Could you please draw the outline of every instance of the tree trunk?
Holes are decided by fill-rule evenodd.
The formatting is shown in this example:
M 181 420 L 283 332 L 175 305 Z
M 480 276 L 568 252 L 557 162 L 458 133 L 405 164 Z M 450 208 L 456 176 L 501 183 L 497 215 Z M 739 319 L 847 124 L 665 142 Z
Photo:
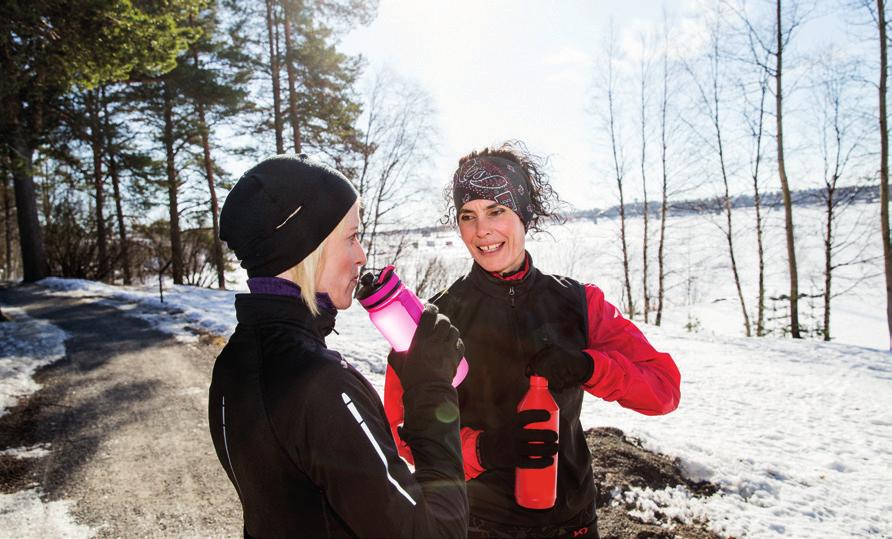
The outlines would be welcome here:
M 785 168 L 783 138 L 783 122 L 782 65 L 783 45 L 781 7 L 781 0 L 776 0 L 776 10 L 777 42 L 775 80 L 776 86 L 775 98 L 776 108 L 777 142 L 778 169 L 782 190 L 785 212 L 786 245 L 787 249 L 790 280 L 790 312 L 791 334 L 793 338 L 801 338 L 798 311 L 798 301 L 799 297 L 798 284 L 798 273 L 796 259 L 794 230 L 791 195 Z
M 890 340 L 890 350 L 892 350 L 892 240 L 890 240 L 889 201 L 889 166 L 888 162 L 889 142 L 888 121 L 886 107 L 887 71 L 887 44 L 885 10 L 885 0 L 877 0 L 879 37 L 880 47 L 879 114 L 881 149 L 881 155 L 880 178 L 881 222 L 886 284 L 887 316 L 887 324 Z
M 758 296 L 756 334 L 758 336 L 764 336 L 765 332 L 765 263 L 763 239 L 763 224 L 761 212 L 761 198 L 757 174 L 754 178 L 754 201 L 756 217 L 757 250 L 758 252 Z
M 720 34 L 718 24 L 712 33 L 712 49 L 710 59 L 712 64 L 711 93 L 707 96 L 700 85 L 701 95 L 704 101 L 704 108 L 710 112 L 716 139 L 716 149 L 718 156 L 723 187 L 722 201 L 726 219 L 726 227 L 723 231 L 726 238 L 734 281 L 744 321 L 745 336 L 751 336 L 751 326 L 737 266 L 733 240 L 733 206 L 730 193 L 729 181 L 725 159 L 720 111 L 721 100 L 720 87 L 720 63 L 719 40 Z
M 720 159 L 722 163 L 722 173 L 724 184 L 724 191 L 723 204 L 726 214 L 726 219 L 727 227 L 725 234 L 729 249 L 729 253 L 734 280 L 744 320 L 745 333 L 747 337 L 751 337 L 751 326 L 744 296 L 743 297 L 742 288 L 737 267 L 733 241 L 732 214 L 732 203 L 730 195 L 728 182 L 725 170 L 721 140 L 719 146 Z
M 610 123 L 611 125 L 610 134 L 612 141 L 616 180 L 618 188 L 621 231 L 621 244 L 623 260 L 624 282 L 624 286 L 627 302 L 627 312 L 630 319 L 634 318 L 635 312 L 634 303 L 634 299 L 632 295 L 629 263 L 628 244 L 626 234 L 625 210 L 622 167 L 619 161 L 617 145 L 614 128 L 614 119 L 612 103 L 612 92 L 609 98 L 610 104 Z
M 284 154 L 283 123 L 281 113 L 281 99 L 278 39 L 278 26 L 276 23 L 274 13 L 274 0 L 265 0 L 266 6 L 267 25 L 271 75 L 273 99 L 273 117 L 276 148 L 276 154 Z
M 88 89 L 85 93 L 85 103 L 89 117 L 90 133 L 90 141 L 93 163 L 93 182 L 95 206 L 97 253 L 97 271 L 96 276 L 97 280 L 108 281 L 109 269 L 108 242 L 104 214 L 104 181 L 102 169 L 103 139 L 101 131 L 96 91 Z
M 643 264 L 643 274 L 642 278 L 643 288 L 643 306 L 644 322 L 649 323 L 649 312 L 650 302 L 648 280 L 648 235 L 649 211 L 647 194 L 646 171 L 646 110 L 645 89 L 646 91 L 644 61 L 642 60 L 640 113 L 641 112 L 640 124 L 641 128 L 641 172 L 643 196 L 643 252 L 642 256 Z
M 763 223 L 761 211 L 761 197 L 759 179 L 761 161 L 762 141 L 765 109 L 764 105 L 767 91 L 767 79 L 762 79 L 759 113 L 758 118 L 758 126 L 754 134 L 756 141 L 755 161 L 752 173 L 754 192 L 754 202 L 756 222 L 756 233 L 758 257 L 758 289 L 756 335 L 764 337 L 765 331 L 765 263 L 763 237 Z
M 831 298 L 832 256 L 833 229 L 832 231 L 834 202 L 833 198 L 835 189 L 832 187 L 828 186 L 826 194 L 826 208 L 827 218 L 824 236 L 824 252 L 825 256 L 823 306 L 824 307 L 823 320 L 823 341 L 831 341 L 830 328 Z
M 666 15 L 664 9 L 664 39 L 663 62 L 663 82 L 660 115 L 661 159 L 661 174 L 662 178 L 661 195 L 660 226 L 658 253 L 658 300 L 655 324 L 661 325 L 665 291 L 665 232 L 668 213 L 668 176 L 667 155 L 668 151 L 667 134 L 668 90 L 669 70 L 668 57 L 669 41 L 668 26 L 666 22 Z
M 43 239 L 37 211 L 36 198 L 36 192 L 33 179 L 33 154 L 35 150 L 27 141 L 18 128 L 13 134 L 14 138 L 13 146 L 10 150 L 10 161 L 12 170 L 15 193 L 17 223 L 19 231 L 23 273 L 23 282 L 34 282 L 48 276 L 49 272 Z
M 213 232 L 213 258 L 217 273 L 218 288 L 225 289 L 225 264 L 222 245 L 219 235 L 219 206 L 215 188 L 214 165 L 211 154 L 209 138 L 209 131 L 206 120 L 205 106 L 200 92 L 196 99 L 196 103 L 203 154 L 203 163 L 210 196 L 210 206 Z M 199 57 L 196 49 L 193 45 L 192 50 L 193 60 L 197 70 L 199 67 Z
M 12 205 L 10 199 L 9 170 L 4 166 L 2 171 L 3 175 L 2 182 L 3 215 L 5 255 L 4 262 L 4 279 L 9 280 L 12 278 L 13 268 L 13 232 Z
M 293 63 L 294 59 L 293 57 L 294 51 L 292 43 L 291 28 L 291 18 L 292 14 L 289 8 L 290 3 L 286 0 L 284 3 L 284 16 L 283 21 L 285 44 L 285 59 L 288 83 L 289 122 L 291 123 L 294 148 L 295 153 L 299 154 L 301 151 L 301 145 L 300 126 L 297 107 L 296 74 Z
M 178 182 L 175 164 L 173 113 L 173 106 L 169 83 L 165 78 L 163 85 L 164 117 L 164 143 L 166 155 L 166 167 L 169 202 L 169 208 L 172 272 L 174 284 L 183 284 L 183 257 L 178 208 Z
M 103 86 L 101 93 L 103 103 L 104 123 L 108 164 L 108 170 L 112 183 L 120 247 L 120 257 L 122 268 L 123 284 L 128 285 L 132 284 L 131 264 L 126 226 L 123 210 L 123 204 L 120 186 L 120 179 L 117 167 L 117 160 L 111 127 L 110 116 L 108 109 L 108 102 L 105 95 L 105 89 Z

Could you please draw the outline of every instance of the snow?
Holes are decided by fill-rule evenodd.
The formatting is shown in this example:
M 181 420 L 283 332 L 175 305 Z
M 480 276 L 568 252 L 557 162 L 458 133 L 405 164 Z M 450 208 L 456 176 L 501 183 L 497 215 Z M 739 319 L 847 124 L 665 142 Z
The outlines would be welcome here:
M 8 494 L 0 493 L 0 527 L 5 537 L 33 537 L 86 538 L 91 537 L 95 534 L 91 528 L 75 523 L 69 515 L 72 502 L 63 500 L 44 502 L 41 498 L 41 490 L 33 488 Z
M 65 357 L 66 332 L 43 320 L 31 318 L 23 310 L 12 307 L 4 307 L 3 311 L 11 320 L 0 324 L 0 415 L 4 415 L 20 399 L 40 389 L 39 385 L 31 377 L 37 369 Z M 72 538 L 89 537 L 93 535 L 91 528 L 76 523 L 69 514 L 72 502 L 64 500 L 44 501 L 39 488 L 31 488 L 11 493 L 0 493 L 0 529 L 6 537 L 63 537 Z M 50 452 L 45 445 L 0 450 L 0 455 L 17 459 L 46 457 Z
M 40 458 L 50 455 L 49 447 L 46 443 L 33 446 L 7 449 L 0 451 L 0 456 L 8 456 L 20 459 L 29 459 Z
M 197 338 L 197 329 L 219 335 L 228 336 L 235 329 L 235 319 L 232 306 L 235 292 L 219 290 L 209 294 L 209 290 L 190 286 L 173 285 L 168 282 L 164 283 L 164 301 L 161 300 L 157 283 L 130 287 L 111 286 L 103 283 L 76 279 L 63 279 L 51 277 L 39 281 L 40 285 L 63 296 L 95 300 L 125 310 L 128 314 L 141 318 L 161 331 L 172 335 L 182 342 L 194 342 Z
M 871 537 L 892 535 L 892 381 L 892 357 L 888 353 L 845 345 L 808 341 L 703 337 L 645 325 L 642 329 L 657 348 L 671 352 L 682 374 L 681 403 L 676 412 L 663 417 L 646 417 L 587 395 L 581 422 L 586 426 L 607 425 L 616 427 L 641 440 L 647 448 L 680 458 L 687 476 L 695 480 L 708 480 L 720 486 L 720 493 L 707 499 L 704 507 L 712 527 L 721 534 L 742 537 Z M 702 501 L 696 499 L 691 509 L 695 515 Z
M 12 307 L 4 307 L 3 311 L 11 320 L 0 324 L 0 400 L 0 417 L 22 397 L 37 391 L 40 387 L 31 377 L 36 370 L 65 356 L 64 342 L 67 337 L 64 331 L 43 320 L 30 318 L 20 309 Z
M 611 493 L 613 505 L 635 506 L 628 513 L 644 522 L 670 528 L 674 523 L 689 524 L 700 524 L 708 522 L 708 513 L 703 501 L 693 497 L 683 486 L 678 486 L 655 491 L 650 488 L 633 487 L 624 491 L 615 487 Z

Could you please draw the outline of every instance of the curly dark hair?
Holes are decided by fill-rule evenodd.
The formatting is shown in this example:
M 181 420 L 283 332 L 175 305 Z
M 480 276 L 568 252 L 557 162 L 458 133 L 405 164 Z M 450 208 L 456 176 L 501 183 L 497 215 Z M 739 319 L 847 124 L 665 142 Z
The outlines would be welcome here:
M 540 220 L 545 219 L 555 223 L 562 223 L 566 220 L 560 211 L 563 204 L 557 193 L 550 184 L 545 170 L 548 164 L 547 158 L 543 158 L 529 151 L 526 145 L 521 140 L 508 140 L 498 147 L 488 147 L 481 150 L 475 150 L 460 158 L 457 168 L 461 168 L 467 161 L 482 156 L 490 156 L 506 159 L 519 165 L 525 173 L 530 200 L 533 211 L 530 221 L 527 225 L 527 231 L 539 232 L 543 230 Z M 445 187 L 443 194 L 446 205 L 445 213 L 440 222 L 456 227 L 458 210 L 455 206 L 453 198 L 453 184 L 451 180 Z

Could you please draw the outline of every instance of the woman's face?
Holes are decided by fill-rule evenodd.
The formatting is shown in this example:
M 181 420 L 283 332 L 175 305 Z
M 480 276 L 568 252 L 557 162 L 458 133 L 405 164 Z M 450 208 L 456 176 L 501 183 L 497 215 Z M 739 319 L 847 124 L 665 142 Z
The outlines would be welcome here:
M 361 267 L 366 263 L 366 257 L 359 239 L 358 229 L 359 225 L 359 203 L 358 200 L 345 216 L 340 224 L 328 239 L 323 249 L 321 264 L 317 274 L 317 293 L 327 293 L 337 309 L 346 309 L 351 305 L 354 290 L 357 284 Z
M 490 200 L 479 199 L 466 202 L 459 211 L 458 222 L 461 238 L 475 261 L 486 271 L 504 273 L 518 270 L 525 259 L 525 228 L 517 214 L 507 207 Z

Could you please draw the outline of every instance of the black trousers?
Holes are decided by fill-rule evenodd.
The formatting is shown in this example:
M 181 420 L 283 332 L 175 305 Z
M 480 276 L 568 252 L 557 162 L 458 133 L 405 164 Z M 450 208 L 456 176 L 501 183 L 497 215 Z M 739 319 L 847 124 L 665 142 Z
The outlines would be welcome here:
M 590 522 L 583 525 L 566 526 L 558 525 L 532 528 L 493 523 L 470 514 L 469 520 L 468 539 L 489 539 L 493 538 L 504 539 L 542 539 L 546 538 L 565 539 L 599 539 L 596 518 Z

